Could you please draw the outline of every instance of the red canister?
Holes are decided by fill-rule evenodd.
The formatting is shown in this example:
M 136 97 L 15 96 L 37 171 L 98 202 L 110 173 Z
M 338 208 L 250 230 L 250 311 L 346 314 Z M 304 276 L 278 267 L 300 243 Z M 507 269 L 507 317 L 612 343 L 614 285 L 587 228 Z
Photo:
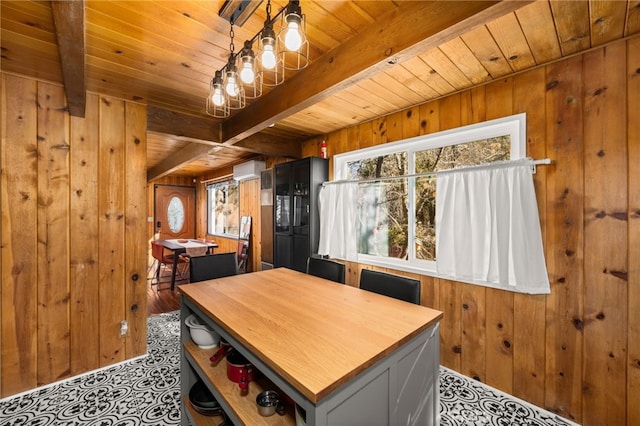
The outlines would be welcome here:
M 238 383 L 241 390 L 247 390 L 249 382 L 255 379 L 256 370 L 254 367 L 245 357 L 235 350 L 231 350 L 227 355 L 227 378 L 233 382 Z

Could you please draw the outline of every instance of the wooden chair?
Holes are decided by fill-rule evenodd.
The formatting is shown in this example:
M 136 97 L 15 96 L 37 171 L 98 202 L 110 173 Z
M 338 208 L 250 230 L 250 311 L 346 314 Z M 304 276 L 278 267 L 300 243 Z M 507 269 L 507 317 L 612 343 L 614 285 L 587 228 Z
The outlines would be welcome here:
M 344 264 L 332 260 L 314 257 L 309 257 L 307 261 L 307 267 L 306 272 L 308 274 L 323 278 L 339 283 L 344 284 L 345 282 L 345 271 L 346 269 Z
M 360 288 L 366 290 L 416 304 L 420 304 L 420 281 L 415 279 L 367 269 L 363 269 L 361 273 L 360 282 Z
M 168 281 L 161 281 L 160 273 L 162 268 L 166 266 L 172 268 L 175 260 L 173 252 L 167 254 L 164 246 L 155 241 L 151 241 L 152 257 L 154 258 L 154 262 L 157 266 L 154 274 L 154 278 L 151 282 L 152 285 L 158 285 L 162 283 L 170 282 L 170 278 Z M 188 260 L 178 256 L 178 263 L 176 266 L 176 281 L 186 279 L 186 271 L 188 267 Z M 159 291 L 159 286 L 157 288 Z
M 232 252 L 230 253 L 210 254 L 202 256 L 192 257 L 190 259 L 190 282 L 195 282 L 224 277 L 238 274 L 238 269 L 237 252 Z

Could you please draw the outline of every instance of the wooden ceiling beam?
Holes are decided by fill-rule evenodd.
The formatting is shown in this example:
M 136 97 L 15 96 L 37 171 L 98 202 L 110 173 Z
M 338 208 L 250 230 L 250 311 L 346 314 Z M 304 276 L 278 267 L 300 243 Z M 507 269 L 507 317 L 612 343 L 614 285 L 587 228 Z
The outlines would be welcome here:
M 149 105 L 147 105 L 147 131 L 161 133 L 194 140 L 190 144 L 168 157 L 160 163 L 147 171 L 147 180 L 151 181 L 168 175 L 202 156 L 207 154 L 215 147 L 220 145 L 220 123 L 212 119 L 204 118 L 171 111 Z
M 233 145 L 224 145 L 230 147 L 236 147 L 244 150 L 269 156 L 295 158 L 301 158 L 302 152 L 302 147 L 301 142 L 292 140 L 283 139 L 276 136 L 261 134 L 254 134 Z
M 512 12 L 525 5 L 531 1 L 475 1 L 471 2 L 449 1 L 421 1 L 417 2 L 399 2 L 396 8 L 355 36 L 313 62 L 306 68 L 222 124 L 222 142 L 234 143 L 262 130 L 271 124 L 298 112 L 344 89 L 373 75 L 463 34 L 475 27 Z
M 236 144 L 228 144 L 185 136 L 178 136 L 171 132 L 166 134 L 175 139 L 190 143 L 147 171 L 147 178 L 149 182 L 170 174 L 175 171 L 205 155 L 225 149 L 234 151 L 248 152 L 256 155 L 263 155 L 277 157 L 300 158 L 302 149 L 300 142 L 262 134 L 253 135 Z M 148 127 L 148 132 L 159 133 L 156 126 L 155 131 Z M 149 107 L 157 113 L 156 108 Z M 155 114 L 156 119 L 162 115 Z M 171 123 L 167 127 L 174 127 Z
M 191 143 L 168 157 L 157 165 L 147 171 L 147 181 L 150 182 L 170 174 L 175 171 L 201 157 L 216 149 L 216 147 L 208 144 L 196 143 Z
M 209 140 L 197 139 L 191 137 L 174 135 L 174 134 L 163 133 L 147 128 L 148 134 L 154 134 L 161 138 L 165 138 L 177 141 L 206 145 L 211 148 L 216 147 L 224 149 L 253 153 L 260 155 L 295 158 L 300 158 L 302 148 L 300 142 L 294 140 L 281 138 L 277 136 L 260 133 L 251 136 L 236 144 L 225 144 Z M 194 152 L 199 155 L 199 150 Z
M 67 99 L 70 116 L 85 117 L 86 97 L 85 58 L 86 47 L 85 30 L 85 0 L 68 1 L 52 0 L 51 5 L 59 52 L 63 81 Z
M 147 130 L 161 133 L 168 134 L 206 141 L 211 141 L 217 143 L 221 142 L 220 134 L 221 130 L 219 122 L 213 119 L 189 115 L 160 108 L 149 105 L 147 107 Z

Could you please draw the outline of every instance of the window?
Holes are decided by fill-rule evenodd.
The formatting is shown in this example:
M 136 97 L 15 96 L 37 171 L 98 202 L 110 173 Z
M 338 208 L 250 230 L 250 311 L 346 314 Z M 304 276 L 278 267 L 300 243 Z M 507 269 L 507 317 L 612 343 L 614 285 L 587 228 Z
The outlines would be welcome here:
M 363 181 L 358 185 L 357 210 L 357 234 L 358 260 L 364 263 L 374 264 L 408 270 L 435 271 L 436 248 L 435 231 L 435 200 L 436 176 L 430 174 L 440 170 L 523 158 L 525 151 L 525 114 L 515 116 L 378 146 L 335 156 L 334 160 L 335 180 L 346 179 Z
M 239 185 L 234 181 L 229 182 L 219 183 L 207 186 L 207 199 L 208 217 L 207 232 L 211 235 L 216 235 L 238 237 L 239 233 Z

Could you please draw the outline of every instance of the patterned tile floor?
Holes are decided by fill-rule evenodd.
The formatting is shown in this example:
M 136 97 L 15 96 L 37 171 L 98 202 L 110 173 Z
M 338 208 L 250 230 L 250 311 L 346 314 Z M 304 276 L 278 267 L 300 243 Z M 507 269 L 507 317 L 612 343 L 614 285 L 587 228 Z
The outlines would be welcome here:
M 180 331 L 178 311 L 150 317 L 148 321 L 148 356 L 137 359 L 30 392 L 0 401 L 0 426 L 86 425 L 91 426 L 180 425 L 179 335 Z M 542 426 L 574 424 L 522 401 L 488 387 L 445 368 L 440 369 L 440 403 L 441 425 L 446 426 L 489 425 L 493 426 L 522 425 Z

